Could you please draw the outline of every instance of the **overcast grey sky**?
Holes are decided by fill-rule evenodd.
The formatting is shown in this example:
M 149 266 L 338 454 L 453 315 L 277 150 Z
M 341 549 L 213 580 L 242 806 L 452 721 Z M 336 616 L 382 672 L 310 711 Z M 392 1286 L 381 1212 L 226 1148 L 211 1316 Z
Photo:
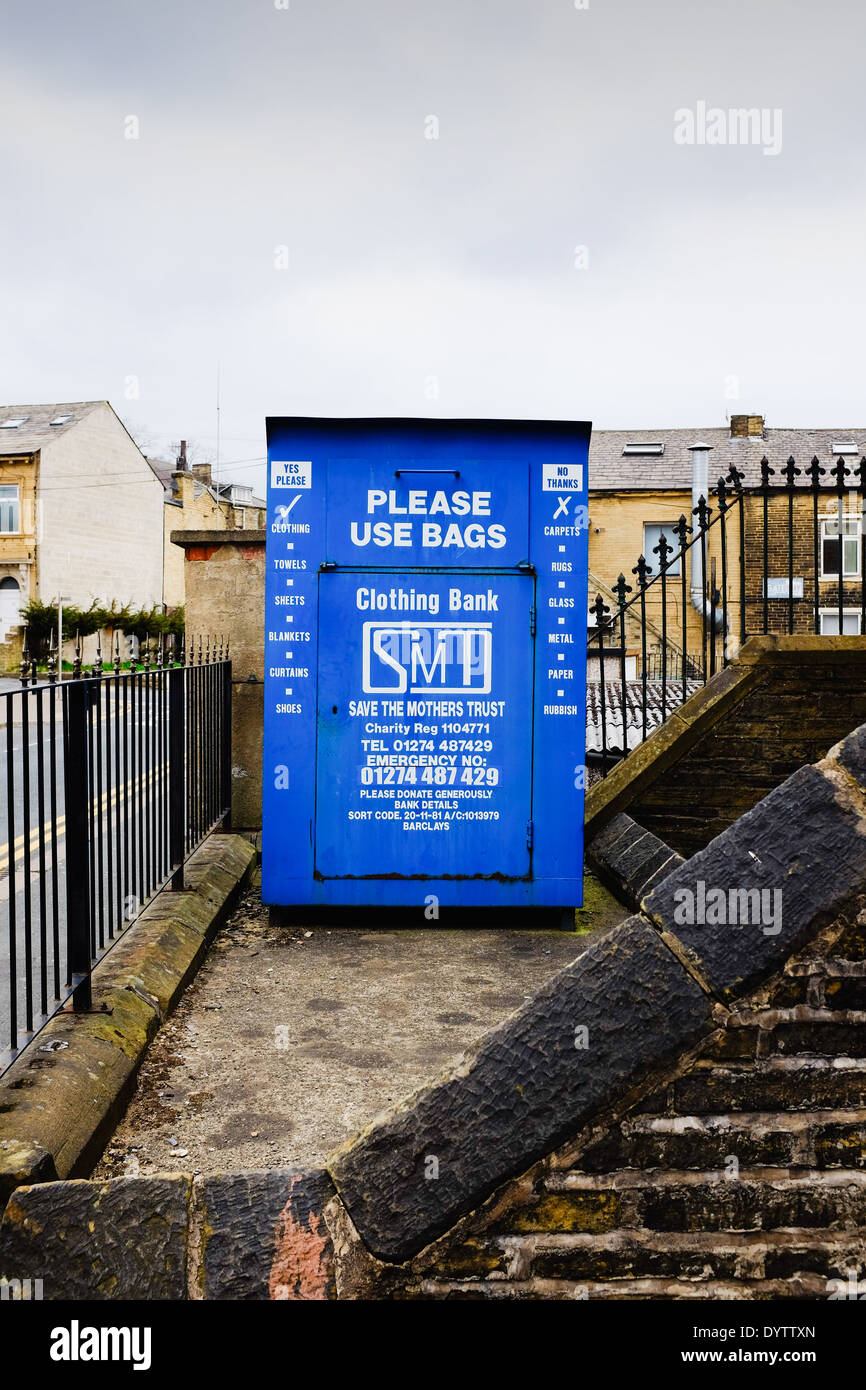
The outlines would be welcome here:
M 215 448 L 217 366 L 221 381 L 221 456 L 228 472 L 261 486 L 265 414 L 416 414 L 590 418 L 598 428 L 721 424 L 727 411 L 763 411 L 771 425 L 863 424 L 864 193 L 862 68 L 866 9 L 858 0 L 591 0 L 584 10 L 568 0 L 324 0 L 236 0 L 2 0 L 2 400 L 8 403 L 108 398 L 123 417 L 147 429 L 160 447 L 184 435 Z M 767 155 L 760 144 L 676 144 L 675 111 L 711 107 L 781 110 L 781 152 Z

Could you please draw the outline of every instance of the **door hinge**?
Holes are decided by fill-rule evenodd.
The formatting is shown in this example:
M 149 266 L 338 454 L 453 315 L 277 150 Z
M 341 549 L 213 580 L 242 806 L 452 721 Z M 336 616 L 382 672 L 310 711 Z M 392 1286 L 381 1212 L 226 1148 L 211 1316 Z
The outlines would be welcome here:
M 537 616 L 536 607 L 532 606 L 530 609 L 530 632 L 532 636 L 536 635 L 536 622 Z
M 534 844 L 534 820 L 528 820 L 526 828 L 526 838 L 527 848 L 531 850 Z

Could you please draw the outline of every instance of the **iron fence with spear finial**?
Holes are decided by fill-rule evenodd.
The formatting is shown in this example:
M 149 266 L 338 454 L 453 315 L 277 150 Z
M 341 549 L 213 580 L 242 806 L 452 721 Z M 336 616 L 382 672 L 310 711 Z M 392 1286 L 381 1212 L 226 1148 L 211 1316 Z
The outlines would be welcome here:
M 124 671 L 118 631 L 105 659 L 101 635 L 96 635 L 94 662 L 85 669 L 80 632 L 76 632 L 71 679 L 58 682 L 60 655 L 52 632 L 43 676 L 36 668 L 36 643 L 25 633 L 19 670 L 20 686 L 0 695 L 4 716 L 0 757 L 7 784 L 0 800 L 6 843 L 0 851 L 0 876 L 6 880 L 0 899 L 0 1073 L 53 1014 L 69 1000 L 75 1010 L 89 1010 L 91 969 L 163 887 L 184 888 L 184 862 L 214 827 L 229 824 L 231 667 L 227 643 L 209 637 L 206 660 L 201 638 L 167 644 L 162 636 Z
M 866 634 L 866 527 L 863 523 L 863 498 L 866 493 L 866 456 L 854 466 L 840 455 L 825 468 L 816 456 L 802 469 L 790 454 L 784 461 L 762 458 L 750 477 L 736 464 L 695 500 L 689 516 L 661 529 L 657 543 L 629 569 L 636 583 L 629 587 L 623 573 L 589 604 L 587 749 L 603 775 L 640 743 L 679 706 L 729 662 L 749 636 L 769 633 Z

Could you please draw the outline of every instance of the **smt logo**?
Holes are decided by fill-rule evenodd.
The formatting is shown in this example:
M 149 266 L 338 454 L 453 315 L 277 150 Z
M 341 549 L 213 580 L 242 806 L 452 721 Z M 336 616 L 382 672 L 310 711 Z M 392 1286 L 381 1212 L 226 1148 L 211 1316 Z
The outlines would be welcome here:
M 384 623 L 367 621 L 363 625 L 363 657 L 362 680 L 364 694 L 396 695 L 434 692 L 440 694 L 490 693 L 491 689 L 492 655 L 492 624 L 469 622 L 420 622 Z

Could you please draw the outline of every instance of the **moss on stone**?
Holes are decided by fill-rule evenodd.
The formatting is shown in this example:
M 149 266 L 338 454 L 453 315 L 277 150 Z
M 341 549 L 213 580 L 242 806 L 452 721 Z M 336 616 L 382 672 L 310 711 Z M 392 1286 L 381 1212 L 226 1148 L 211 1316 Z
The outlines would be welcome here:
M 546 1232 L 582 1232 L 599 1233 L 609 1231 L 621 1223 L 620 1197 L 614 1192 L 567 1192 L 546 1195 L 533 1205 L 520 1210 L 508 1225 L 515 1233 Z
M 607 930 L 623 921 L 629 915 L 627 910 L 590 871 L 585 871 L 583 882 L 583 906 L 575 911 L 575 923 L 574 930 L 577 935 L 593 935 Z

